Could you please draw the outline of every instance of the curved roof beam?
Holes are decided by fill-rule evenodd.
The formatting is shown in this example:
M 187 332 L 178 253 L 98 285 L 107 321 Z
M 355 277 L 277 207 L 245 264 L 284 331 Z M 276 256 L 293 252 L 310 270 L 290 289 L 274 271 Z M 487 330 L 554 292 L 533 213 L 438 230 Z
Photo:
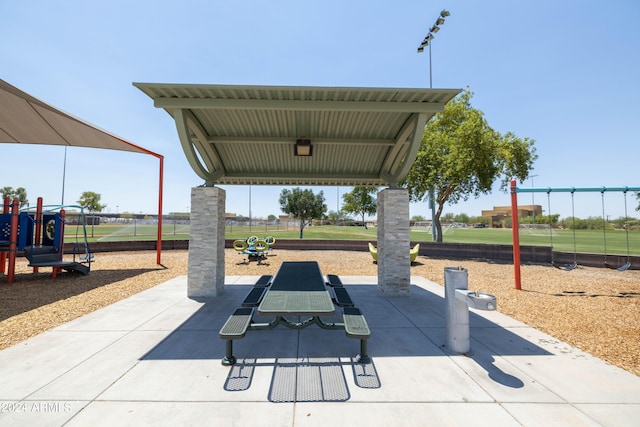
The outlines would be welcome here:
M 198 176 L 205 180 L 207 186 L 211 185 L 225 173 L 219 158 L 210 144 L 207 143 L 207 134 L 190 111 L 180 109 L 173 112 L 177 130 L 182 148 L 189 163 Z M 191 137 L 191 131 L 195 136 L 195 142 Z
M 381 178 L 393 186 L 396 186 L 399 181 L 406 176 L 415 158 L 420 147 L 424 127 L 428 118 L 426 114 L 413 114 L 405 123 L 399 133 L 394 145 L 387 156 L 382 168 Z
M 404 178 L 408 173 L 415 159 L 420 148 L 425 125 L 427 121 L 427 114 L 416 114 L 414 122 L 413 133 L 409 138 L 405 153 L 402 159 L 395 170 L 392 174 L 396 181 L 397 182 Z

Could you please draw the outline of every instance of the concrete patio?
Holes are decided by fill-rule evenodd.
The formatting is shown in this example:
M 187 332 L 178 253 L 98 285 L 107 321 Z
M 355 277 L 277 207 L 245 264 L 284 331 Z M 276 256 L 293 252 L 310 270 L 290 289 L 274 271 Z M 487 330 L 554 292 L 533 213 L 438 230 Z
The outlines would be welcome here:
M 470 355 L 451 355 L 445 346 L 445 304 L 443 287 L 419 277 L 411 277 L 411 297 L 386 297 L 378 291 L 375 277 L 341 277 L 352 298 L 365 315 L 372 331 L 368 349 L 374 363 L 363 366 L 352 361 L 359 349 L 359 340 L 347 338 L 342 330 L 324 330 L 314 326 L 299 331 L 279 327 L 269 331 L 249 331 L 244 339 L 234 342 L 234 352 L 239 361 L 233 368 L 220 365 L 226 343 L 218 337 L 218 330 L 249 291 L 257 276 L 226 277 L 226 293 L 215 299 L 198 301 L 187 298 L 186 278 L 182 276 L 42 334 L 0 352 L 0 426 L 49 426 L 232 425 L 236 426 L 447 425 L 500 426 L 637 426 L 640 419 L 640 378 L 497 312 L 472 311 L 470 316 L 472 347 Z

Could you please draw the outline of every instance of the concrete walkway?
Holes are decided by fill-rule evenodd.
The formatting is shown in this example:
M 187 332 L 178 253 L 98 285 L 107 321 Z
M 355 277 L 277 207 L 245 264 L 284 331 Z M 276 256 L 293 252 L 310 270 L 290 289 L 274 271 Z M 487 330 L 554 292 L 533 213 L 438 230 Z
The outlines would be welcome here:
M 228 277 L 225 295 L 214 300 L 196 301 L 186 298 L 186 277 L 180 277 L 47 332 L 0 352 L 0 426 L 140 426 L 144 425 L 245 426 L 467 425 L 480 426 L 638 426 L 640 421 L 640 378 L 613 366 L 497 312 L 474 312 L 470 315 L 472 351 L 468 356 L 450 354 L 444 346 L 445 307 L 443 287 L 419 277 L 412 277 L 412 297 L 385 297 L 377 290 L 375 277 L 341 277 L 354 301 L 363 312 L 373 332 L 368 347 L 374 363 L 363 367 L 352 362 L 359 349 L 359 340 L 347 338 L 343 331 L 321 329 L 314 325 L 300 331 L 279 327 L 269 331 L 249 331 L 244 339 L 235 342 L 234 351 L 240 362 L 232 368 L 220 365 L 225 351 L 224 341 L 218 338 L 218 329 L 246 295 L 257 277 Z

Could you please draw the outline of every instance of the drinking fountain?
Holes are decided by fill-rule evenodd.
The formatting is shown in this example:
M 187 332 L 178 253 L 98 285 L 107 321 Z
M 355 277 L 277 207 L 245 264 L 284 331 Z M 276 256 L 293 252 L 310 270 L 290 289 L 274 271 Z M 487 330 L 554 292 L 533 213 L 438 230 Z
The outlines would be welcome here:
M 472 291 L 468 289 L 468 270 L 461 267 L 445 267 L 444 271 L 445 287 L 446 317 L 446 345 L 452 352 L 463 354 L 470 352 L 470 341 L 469 308 L 480 310 L 496 310 L 496 296 L 478 291 Z

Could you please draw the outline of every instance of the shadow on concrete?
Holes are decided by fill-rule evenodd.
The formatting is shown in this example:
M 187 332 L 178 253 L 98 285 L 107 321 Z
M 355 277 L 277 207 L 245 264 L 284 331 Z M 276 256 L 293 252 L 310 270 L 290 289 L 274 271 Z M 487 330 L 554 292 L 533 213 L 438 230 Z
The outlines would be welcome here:
M 254 358 L 239 359 L 235 365 L 231 366 L 223 388 L 231 392 L 248 390 L 251 385 L 256 367 L 273 367 L 268 399 L 272 402 L 340 402 L 349 400 L 350 394 L 345 375 L 345 367 L 352 372 L 355 385 L 361 388 L 380 388 L 381 384 L 373 360 L 366 364 L 358 363 L 354 357 L 347 362 L 343 362 L 338 358 L 323 358 L 277 359 L 273 362 L 259 362 Z
M 356 304 L 363 312 L 372 331 L 372 336 L 369 342 L 369 354 L 373 357 L 447 356 L 444 333 L 446 316 L 444 298 L 417 286 L 412 286 L 411 297 L 387 297 L 381 294 L 376 285 L 345 285 Z M 227 285 L 224 295 L 213 299 L 204 300 L 202 307 L 191 316 L 161 342 L 140 359 L 144 360 L 222 359 L 225 354 L 225 341 L 219 338 L 218 333 L 223 324 L 251 289 L 251 285 L 235 285 Z M 314 325 L 299 331 L 279 326 L 270 330 L 249 330 L 244 338 L 234 341 L 234 353 L 239 358 L 256 358 L 352 357 L 360 341 L 347 338 L 343 331 L 323 330 Z M 536 355 L 551 355 L 548 351 L 472 311 L 469 317 L 472 341 L 476 332 L 481 330 L 483 337 L 489 337 L 489 342 L 482 342 L 494 356 L 515 355 L 529 356 Z M 255 322 L 264 322 L 270 319 L 255 315 Z M 341 321 L 341 316 L 337 314 L 326 321 Z
M 60 272 L 54 280 L 51 276 L 51 268 L 41 268 L 39 273 L 16 274 L 14 283 L 9 284 L 0 282 L 0 321 L 40 307 L 78 295 L 97 288 L 159 269 L 160 268 L 152 268 L 117 270 L 100 270 L 92 271 L 89 276 L 84 276 L 78 273 L 68 272 Z

